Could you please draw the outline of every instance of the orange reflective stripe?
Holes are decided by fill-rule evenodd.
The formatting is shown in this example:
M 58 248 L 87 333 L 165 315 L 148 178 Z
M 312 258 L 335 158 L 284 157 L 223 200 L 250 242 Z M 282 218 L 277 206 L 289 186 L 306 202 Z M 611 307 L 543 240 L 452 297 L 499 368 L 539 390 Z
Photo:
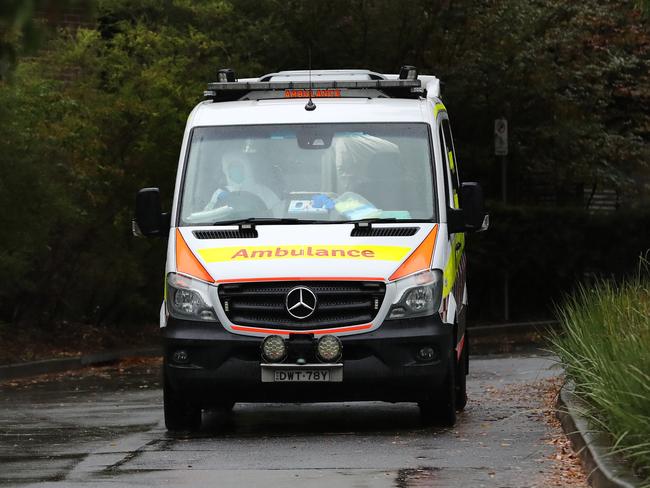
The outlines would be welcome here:
M 328 329 L 308 330 L 287 330 L 268 328 L 260 328 L 254 327 L 233 325 L 232 328 L 234 330 L 259 333 L 285 335 L 294 335 L 292 334 L 305 335 L 309 334 L 320 335 L 338 333 L 342 333 L 361 330 L 365 330 L 371 328 L 373 324 L 364 324 L 362 325 L 351 326 L 345 327 Z
M 176 229 L 176 268 L 178 272 L 186 274 L 208 282 L 214 282 L 214 280 L 192 252 L 178 229 Z
M 430 269 L 431 262 L 439 225 L 435 225 L 434 227 L 420 245 L 415 250 L 400 266 L 390 277 L 388 281 L 393 281 L 417 272 Z

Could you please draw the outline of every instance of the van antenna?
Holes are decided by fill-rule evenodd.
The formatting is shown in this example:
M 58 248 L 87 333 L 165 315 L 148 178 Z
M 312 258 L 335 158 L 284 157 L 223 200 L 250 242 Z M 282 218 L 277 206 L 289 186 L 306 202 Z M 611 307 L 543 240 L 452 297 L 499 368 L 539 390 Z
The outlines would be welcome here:
M 312 111 L 316 109 L 316 105 L 313 103 L 312 98 L 312 84 L 311 73 L 312 69 L 311 54 L 311 47 L 310 45 L 308 49 L 309 63 L 309 99 L 306 105 L 305 106 L 305 110 L 310 111 Z

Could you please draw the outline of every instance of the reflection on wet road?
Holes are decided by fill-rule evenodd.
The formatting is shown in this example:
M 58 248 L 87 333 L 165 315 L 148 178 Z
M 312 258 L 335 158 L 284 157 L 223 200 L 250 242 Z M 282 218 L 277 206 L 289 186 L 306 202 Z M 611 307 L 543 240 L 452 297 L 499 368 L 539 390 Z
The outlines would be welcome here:
M 232 414 L 206 412 L 202 431 L 191 436 L 168 436 L 162 424 L 162 401 L 157 368 L 144 365 L 122 373 L 108 368 L 84 375 L 68 375 L 51 381 L 0 386 L 0 486 L 78 487 L 179 486 L 247 487 L 302 486 L 398 487 L 451 486 L 465 487 L 496 486 L 542 486 L 552 467 L 553 448 L 546 441 L 554 432 L 543 419 L 541 395 L 547 380 L 560 374 L 551 357 L 528 356 L 473 359 L 468 384 L 470 402 L 453 430 L 421 426 L 417 406 L 409 404 L 361 403 L 297 405 L 238 404 Z

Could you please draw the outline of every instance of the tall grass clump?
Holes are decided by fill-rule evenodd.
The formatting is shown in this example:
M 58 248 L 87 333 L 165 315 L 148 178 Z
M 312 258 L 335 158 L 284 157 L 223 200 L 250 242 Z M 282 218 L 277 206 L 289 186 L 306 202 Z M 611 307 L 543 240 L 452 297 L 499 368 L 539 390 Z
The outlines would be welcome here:
M 552 341 L 554 348 L 565 368 L 568 378 L 575 383 L 576 395 L 584 401 L 587 417 L 591 419 L 594 430 L 604 432 L 611 437 L 615 452 L 621 455 L 628 461 L 643 480 L 643 487 L 650 487 L 650 267 L 647 261 L 642 260 L 637 273 L 623 282 L 601 281 L 592 286 L 581 285 L 557 310 L 558 317 L 563 325 L 561 332 L 555 334 Z

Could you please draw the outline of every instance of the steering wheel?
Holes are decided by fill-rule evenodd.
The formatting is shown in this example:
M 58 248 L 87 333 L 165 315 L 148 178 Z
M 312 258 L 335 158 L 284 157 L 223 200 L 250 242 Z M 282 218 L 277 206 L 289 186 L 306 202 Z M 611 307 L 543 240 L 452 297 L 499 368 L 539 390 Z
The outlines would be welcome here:
M 245 191 L 232 191 L 222 197 L 223 203 L 233 208 L 235 214 L 244 214 L 247 216 L 264 217 L 269 216 L 269 209 L 260 197 L 251 192 Z

